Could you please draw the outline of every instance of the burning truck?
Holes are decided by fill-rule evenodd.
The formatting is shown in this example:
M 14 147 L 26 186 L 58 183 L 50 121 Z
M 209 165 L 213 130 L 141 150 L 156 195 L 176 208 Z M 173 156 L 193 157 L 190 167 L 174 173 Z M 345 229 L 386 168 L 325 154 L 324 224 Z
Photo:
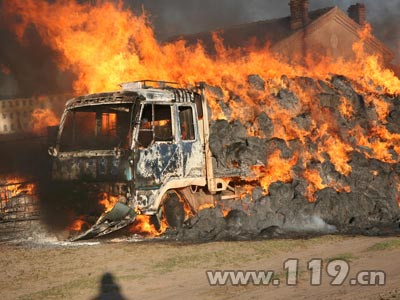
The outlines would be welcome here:
M 206 99 L 204 84 L 188 89 L 175 87 L 175 83 L 145 80 L 122 84 L 122 90 L 117 92 L 94 94 L 75 98 L 67 102 L 65 111 L 62 117 L 55 147 L 50 147 L 49 152 L 52 157 L 52 179 L 57 182 L 65 181 L 93 186 L 117 200 L 114 207 L 100 217 L 94 226 L 84 233 L 75 238 L 75 240 L 90 238 L 105 235 L 133 223 L 138 215 L 150 215 L 153 223 L 160 230 L 162 223 L 174 228 L 182 226 L 188 210 L 193 216 L 201 207 L 212 206 L 220 199 L 240 199 L 239 191 L 230 185 L 231 179 L 249 175 L 250 166 L 242 166 L 232 169 L 218 168 L 211 152 L 209 143 L 210 135 L 209 110 Z
M 384 227 L 396 230 L 398 214 L 398 192 L 397 133 L 400 129 L 390 117 L 397 110 L 399 98 L 377 92 L 366 92 L 353 82 L 342 76 L 333 76 L 327 80 L 315 80 L 303 77 L 291 78 L 283 77 L 276 89 L 269 89 L 272 99 L 267 106 L 276 114 L 280 111 L 291 118 L 272 119 L 263 111 L 259 112 L 254 122 L 227 121 L 232 118 L 210 118 L 210 114 L 232 115 L 237 101 L 233 96 L 225 105 L 220 89 L 202 84 L 189 89 L 182 89 L 169 82 L 144 81 L 122 84 L 122 91 L 81 96 L 67 102 L 58 132 L 56 145 L 49 149 L 52 158 L 52 179 L 54 184 L 70 184 L 72 193 L 75 186 L 85 185 L 88 189 L 101 192 L 101 203 L 105 211 L 90 229 L 76 236 L 75 240 L 102 236 L 144 219 L 150 222 L 159 235 L 172 228 L 185 239 L 202 240 L 233 238 L 241 233 L 247 238 L 274 235 L 276 230 L 292 231 L 357 232 L 361 233 L 384 232 Z M 265 83 L 260 76 L 249 76 L 249 93 L 255 97 L 266 90 Z M 281 131 L 292 134 L 285 139 L 278 138 Z M 367 139 L 362 137 L 364 133 L 372 135 Z M 80 225 L 74 231 L 83 231 Z

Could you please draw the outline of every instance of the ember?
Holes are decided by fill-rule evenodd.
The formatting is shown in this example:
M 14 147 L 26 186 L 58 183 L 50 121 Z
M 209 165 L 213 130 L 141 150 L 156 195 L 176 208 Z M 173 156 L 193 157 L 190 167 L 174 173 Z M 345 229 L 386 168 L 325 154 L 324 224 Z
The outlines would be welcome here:
M 74 221 L 73 222 L 68 228 L 68 230 L 77 232 L 82 231 L 88 228 L 89 226 L 89 225 L 85 220 L 81 219 L 78 219 Z

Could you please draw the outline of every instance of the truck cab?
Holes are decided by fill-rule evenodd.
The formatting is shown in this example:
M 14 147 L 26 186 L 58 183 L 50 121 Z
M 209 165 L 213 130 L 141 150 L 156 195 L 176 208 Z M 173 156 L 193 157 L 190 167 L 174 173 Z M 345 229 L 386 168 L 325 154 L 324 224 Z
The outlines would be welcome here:
M 208 144 L 209 132 L 209 123 L 204 90 L 202 86 L 191 89 L 175 88 L 171 82 L 140 81 L 122 84 L 122 91 L 87 95 L 75 98 L 67 102 L 61 121 L 55 146 L 48 150 L 53 159 L 52 168 L 52 180 L 57 181 L 82 182 L 99 186 L 105 191 L 121 199 L 116 208 L 98 221 L 102 224 L 110 218 L 112 222 L 127 220 L 126 224 L 132 222 L 137 214 L 159 215 L 161 207 L 169 198 L 183 200 L 194 212 L 203 204 L 215 202 L 215 193 L 228 189 L 228 181 L 220 178 L 214 178 L 211 154 Z

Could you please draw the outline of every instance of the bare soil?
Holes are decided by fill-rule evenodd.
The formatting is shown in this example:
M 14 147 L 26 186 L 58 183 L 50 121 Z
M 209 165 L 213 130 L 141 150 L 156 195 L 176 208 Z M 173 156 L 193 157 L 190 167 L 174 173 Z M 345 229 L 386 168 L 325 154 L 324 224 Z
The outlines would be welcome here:
M 0 280 L 1 300 L 88 299 L 216 299 L 375 299 L 400 299 L 400 238 L 392 237 L 366 237 L 326 236 L 304 240 L 280 240 L 229 242 L 217 242 L 201 244 L 182 244 L 174 242 L 159 242 L 107 241 L 84 243 L 45 243 L 0 244 Z M 278 277 L 284 279 L 283 262 L 290 258 L 298 258 L 300 262 L 299 285 L 290 288 L 283 283 L 280 287 L 264 286 L 232 286 L 214 287 L 209 285 L 206 275 L 206 270 L 275 270 Z M 346 259 L 351 265 L 350 279 L 361 270 L 382 270 L 386 272 L 387 278 L 386 285 L 377 287 L 350 286 L 347 280 L 343 286 L 336 287 L 329 284 L 330 278 L 325 274 L 322 279 L 324 284 L 315 288 L 309 284 L 310 274 L 306 268 L 306 263 L 313 258 L 322 258 L 325 263 L 336 258 Z

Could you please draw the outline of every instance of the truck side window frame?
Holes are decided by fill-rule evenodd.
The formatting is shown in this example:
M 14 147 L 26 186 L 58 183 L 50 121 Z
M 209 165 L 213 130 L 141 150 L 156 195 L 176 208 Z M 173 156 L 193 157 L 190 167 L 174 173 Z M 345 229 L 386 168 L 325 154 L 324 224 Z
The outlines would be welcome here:
M 139 121 L 138 124 L 138 133 L 136 139 L 136 144 L 138 147 L 147 148 L 156 143 L 166 143 L 173 142 L 175 139 L 174 131 L 173 110 L 172 112 L 173 106 L 169 104 L 144 103 L 141 108 Z
M 190 105 L 179 105 L 178 108 L 179 126 L 180 134 L 180 138 L 182 142 L 191 142 L 196 141 L 195 117 L 193 107 Z

